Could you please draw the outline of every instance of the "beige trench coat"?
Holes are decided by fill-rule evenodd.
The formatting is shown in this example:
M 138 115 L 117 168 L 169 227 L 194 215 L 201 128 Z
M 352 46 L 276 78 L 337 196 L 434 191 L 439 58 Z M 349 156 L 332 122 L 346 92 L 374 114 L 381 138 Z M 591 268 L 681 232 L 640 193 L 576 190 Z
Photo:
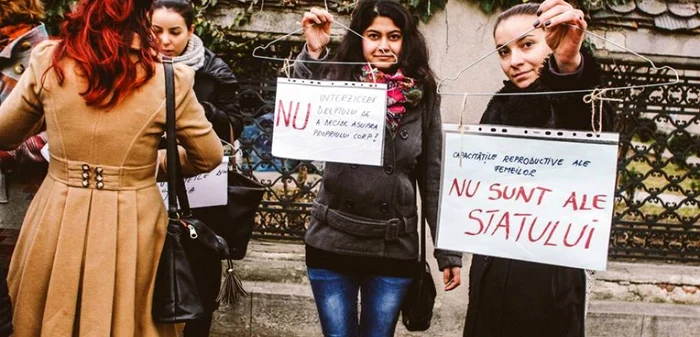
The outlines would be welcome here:
M 157 65 L 155 77 L 108 111 L 87 105 L 79 94 L 86 86 L 85 80 L 76 76 L 74 60 L 63 60 L 65 82 L 59 87 L 53 70 L 47 71 L 57 41 L 48 41 L 36 46 L 26 71 L 13 92 L 0 107 L 0 147 L 10 149 L 18 145 L 46 120 L 51 156 L 48 174 L 28 210 L 11 263 L 8 281 L 14 308 L 15 335 L 23 337 L 40 336 L 176 336 L 176 326 L 155 324 L 150 315 L 155 274 L 166 230 L 167 213 L 155 182 L 157 147 L 165 128 L 165 96 L 163 66 Z M 211 170 L 222 161 L 222 148 L 192 89 L 194 72 L 184 66 L 175 68 L 177 137 L 184 150 L 181 154 L 184 173 L 192 174 Z

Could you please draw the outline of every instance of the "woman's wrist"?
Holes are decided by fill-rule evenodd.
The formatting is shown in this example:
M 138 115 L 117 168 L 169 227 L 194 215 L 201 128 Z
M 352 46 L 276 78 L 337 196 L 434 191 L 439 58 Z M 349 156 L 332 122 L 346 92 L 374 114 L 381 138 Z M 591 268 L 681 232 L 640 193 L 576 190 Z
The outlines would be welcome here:
M 320 48 L 316 50 L 312 49 L 308 44 L 305 44 L 305 49 L 306 47 L 307 52 L 311 58 L 315 59 L 319 59 L 325 48 Z
M 561 56 L 554 53 L 554 57 L 559 73 L 564 74 L 568 74 L 575 73 L 579 69 L 582 62 L 582 56 L 580 52 L 577 52 L 574 57 L 568 56 Z

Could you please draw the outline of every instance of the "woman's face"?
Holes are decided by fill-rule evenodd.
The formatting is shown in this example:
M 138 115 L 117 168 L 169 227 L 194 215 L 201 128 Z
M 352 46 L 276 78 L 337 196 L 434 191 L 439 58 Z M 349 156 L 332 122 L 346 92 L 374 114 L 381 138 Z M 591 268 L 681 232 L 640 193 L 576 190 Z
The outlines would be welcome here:
M 363 51 L 363 55 L 366 61 L 371 63 L 375 67 L 383 71 L 387 70 L 393 67 L 397 62 L 402 50 L 403 34 L 400 28 L 396 26 L 390 18 L 381 16 L 377 16 L 372 23 L 363 33 L 364 38 L 362 41 Z
M 194 27 L 187 27 L 185 20 L 180 14 L 170 9 L 164 8 L 154 10 L 151 18 L 153 30 L 159 39 L 161 44 L 161 54 L 172 57 L 181 55 L 186 49 L 189 39 L 193 33 Z
M 519 39 L 513 42 L 499 50 L 500 62 L 503 71 L 510 81 L 519 88 L 526 88 L 536 80 L 539 76 L 539 72 L 545 59 L 552 51 L 547 44 L 545 40 L 545 32 L 541 29 L 536 29 Z M 502 20 L 495 31 L 494 37 L 497 48 L 501 46 L 513 39 L 532 29 L 532 24 L 538 18 L 533 15 L 519 15 Z

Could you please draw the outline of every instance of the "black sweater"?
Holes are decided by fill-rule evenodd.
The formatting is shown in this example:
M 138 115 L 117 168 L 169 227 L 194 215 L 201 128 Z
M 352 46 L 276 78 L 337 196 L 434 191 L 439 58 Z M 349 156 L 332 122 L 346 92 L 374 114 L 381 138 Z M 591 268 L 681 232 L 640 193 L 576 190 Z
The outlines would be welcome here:
M 12 335 L 12 307 L 9 295 L 5 271 L 1 266 L 0 268 L 0 337 L 6 337 Z

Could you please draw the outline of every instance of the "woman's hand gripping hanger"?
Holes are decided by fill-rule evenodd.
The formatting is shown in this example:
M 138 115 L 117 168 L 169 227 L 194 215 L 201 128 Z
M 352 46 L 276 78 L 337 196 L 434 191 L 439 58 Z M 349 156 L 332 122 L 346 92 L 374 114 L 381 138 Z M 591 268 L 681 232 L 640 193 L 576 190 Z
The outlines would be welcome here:
M 325 57 L 321 58 L 321 55 L 327 55 L 329 51 L 327 45 L 331 39 L 331 25 L 336 25 L 341 27 L 362 39 L 371 43 L 377 43 L 366 38 L 362 33 L 354 31 L 347 26 L 335 20 L 328 10 L 312 7 L 309 11 L 304 14 L 304 17 L 300 23 L 301 28 L 288 33 L 270 42 L 263 46 L 258 46 L 253 49 L 252 56 L 256 58 L 286 63 L 282 70 L 290 78 L 289 68 L 293 67 L 293 63 L 290 66 L 290 57 L 284 58 L 263 55 L 259 53 L 264 51 L 276 43 L 303 32 L 306 37 L 307 45 L 307 50 L 311 55 L 313 59 L 307 60 L 296 60 L 293 62 L 327 64 L 348 65 L 359 65 L 368 64 L 372 70 L 372 75 L 374 76 L 374 67 L 366 61 L 359 62 L 347 62 L 341 61 L 325 60 Z M 391 64 L 398 64 L 398 58 L 396 54 L 383 48 L 379 48 L 385 55 L 392 56 L 394 60 Z

